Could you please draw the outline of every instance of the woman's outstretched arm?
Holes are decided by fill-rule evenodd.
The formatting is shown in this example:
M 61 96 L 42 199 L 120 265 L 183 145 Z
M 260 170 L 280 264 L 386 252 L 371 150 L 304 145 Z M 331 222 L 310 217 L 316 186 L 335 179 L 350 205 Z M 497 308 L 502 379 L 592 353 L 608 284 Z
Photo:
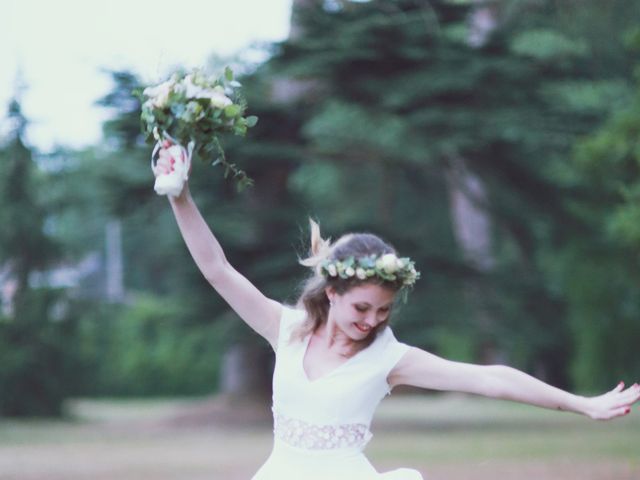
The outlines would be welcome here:
M 389 375 L 388 381 L 391 386 L 408 385 L 437 390 L 455 391 L 514 401 L 551 409 L 580 413 L 594 419 L 604 420 L 628 414 L 632 405 L 640 399 L 640 386 L 636 384 L 626 390 L 622 382 L 608 393 L 594 397 L 584 397 L 575 395 L 545 383 L 525 373 L 511 367 L 499 365 L 491 365 L 487 366 L 456 362 L 443 359 L 413 346 L 402 358 Z
M 171 206 L 181 233 L 190 252 L 196 264 L 205 278 L 243 320 L 258 333 L 269 341 L 274 348 L 277 342 L 282 305 L 276 301 L 266 297 L 249 281 L 229 264 L 219 243 L 203 218 L 191 196 L 188 186 L 186 185 L 179 197 L 169 197 Z

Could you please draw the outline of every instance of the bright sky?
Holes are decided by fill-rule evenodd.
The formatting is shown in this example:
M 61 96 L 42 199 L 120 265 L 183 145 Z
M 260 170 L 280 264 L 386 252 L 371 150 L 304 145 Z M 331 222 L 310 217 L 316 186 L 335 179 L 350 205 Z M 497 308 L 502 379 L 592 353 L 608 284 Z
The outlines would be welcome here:
M 180 65 L 190 68 L 204 65 L 211 54 L 227 56 L 237 53 L 256 41 L 271 41 L 284 39 L 288 34 L 291 0 L 12 0 L 3 3 L 0 22 L 0 119 L 5 116 L 7 102 L 15 90 L 17 71 L 21 72 L 27 87 L 23 97 L 23 110 L 32 123 L 27 140 L 44 152 L 60 144 L 76 148 L 99 142 L 100 136 L 100 122 L 106 114 L 92 104 L 111 87 L 109 76 L 99 70 L 129 68 L 150 82 L 162 80 L 173 67 Z

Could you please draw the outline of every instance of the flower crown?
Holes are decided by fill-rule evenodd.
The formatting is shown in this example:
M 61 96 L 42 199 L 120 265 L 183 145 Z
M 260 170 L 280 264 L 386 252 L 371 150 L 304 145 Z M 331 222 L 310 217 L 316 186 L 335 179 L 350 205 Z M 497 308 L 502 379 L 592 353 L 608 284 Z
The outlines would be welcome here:
M 401 282 L 402 287 L 412 286 L 420 276 L 420 272 L 415 269 L 414 262 L 407 257 L 399 258 L 393 253 L 388 253 L 380 256 L 372 255 L 357 258 L 353 256 L 348 257 L 344 259 L 327 259 L 320 263 L 320 272 L 323 276 L 331 278 L 353 279 L 365 280 L 376 276 L 386 281 L 393 282 Z

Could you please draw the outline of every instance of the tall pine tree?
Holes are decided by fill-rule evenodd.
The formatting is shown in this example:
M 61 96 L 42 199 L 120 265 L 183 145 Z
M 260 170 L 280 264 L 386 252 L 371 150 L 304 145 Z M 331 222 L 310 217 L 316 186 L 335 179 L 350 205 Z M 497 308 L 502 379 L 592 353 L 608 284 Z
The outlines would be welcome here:
M 0 265 L 4 273 L 4 284 L 9 294 L 4 300 L 0 324 L 0 415 L 15 416 L 40 415 L 56 415 L 61 413 L 64 398 L 68 393 L 72 352 L 67 346 L 74 345 L 69 323 L 64 320 L 62 292 L 48 287 L 45 281 L 37 282 L 37 274 L 52 264 L 58 249 L 46 234 L 44 229 L 47 216 L 41 194 L 46 185 L 36 166 L 33 153 L 24 140 L 27 123 L 18 100 L 14 99 L 10 103 L 8 115 L 9 131 L 0 151 L 0 223 L 4 226 L 0 231 Z

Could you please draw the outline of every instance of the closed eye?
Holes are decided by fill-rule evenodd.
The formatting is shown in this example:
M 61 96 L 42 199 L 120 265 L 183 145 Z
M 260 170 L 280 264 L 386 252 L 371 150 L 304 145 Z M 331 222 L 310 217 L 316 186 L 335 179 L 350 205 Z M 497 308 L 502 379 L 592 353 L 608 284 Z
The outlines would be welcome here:
M 366 312 L 369 308 L 370 307 L 360 306 L 355 306 L 355 307 L 357 311 L 362 313 Z M 379 309 L 379 312 L 384 313 L 386 313 L 390 311 L 390 307 L 383 307 Z

